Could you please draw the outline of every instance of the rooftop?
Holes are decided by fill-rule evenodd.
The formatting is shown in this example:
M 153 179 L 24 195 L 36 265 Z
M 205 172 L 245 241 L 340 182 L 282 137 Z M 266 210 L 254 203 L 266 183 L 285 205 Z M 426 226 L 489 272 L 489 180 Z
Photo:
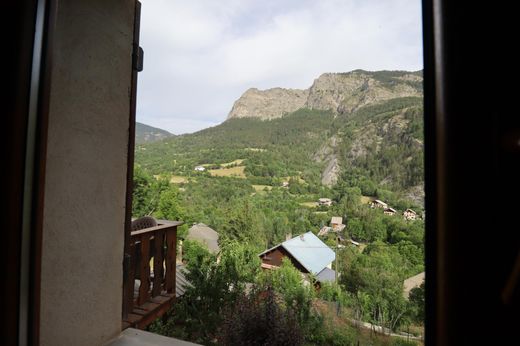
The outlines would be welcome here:
M 335 278 L 336 272 L 333 270 L 327 267 L 326 266 L 323 270 L 316 275 L 316 279 L 321 282 L 335 282 Z
M 421 273 L 406 279 L 404 282 L 403 286 L 405 298 L 409 296 L 411 290 L 416 287 L 419 287 L 425 279 L 425 272 L 421 272 Z
M 206 225 L 202 223 L 199 223 L 194 225 L 188 230 L 188 234 L 186 238 L 188 240 L 194 240 L 206 246 L 211 253 L 217 253 L 221 250 L 218 244 L 219 235 L 216 231 Z
M 342 217 L 332 217 L 331 222 L 331 224 L 342 224 Z
M 310 273 L 317 275 L 335 259 L 335 252 L 331 249 L 316 236 L 311 232 L 307 232 L 307 233 L 297 236 L 263 252 L 262 255 L 275 249 L 276 248 L 281 246 Z

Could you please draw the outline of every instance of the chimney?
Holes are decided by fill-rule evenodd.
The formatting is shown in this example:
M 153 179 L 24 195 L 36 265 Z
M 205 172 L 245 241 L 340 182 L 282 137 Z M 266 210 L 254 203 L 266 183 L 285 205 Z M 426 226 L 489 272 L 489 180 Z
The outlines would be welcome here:
M 176 262 L 177 264 L 182 263 L 183 253 L 183 240 L 179 238 L 177 250 Z
M 304 234 L 301 234 L 300 236 L 300 240 L 304 241 Z
M 287 233 L 286 236 L 286 240 L 285 238 L 286 241 L 292 239 L 292 233 Z

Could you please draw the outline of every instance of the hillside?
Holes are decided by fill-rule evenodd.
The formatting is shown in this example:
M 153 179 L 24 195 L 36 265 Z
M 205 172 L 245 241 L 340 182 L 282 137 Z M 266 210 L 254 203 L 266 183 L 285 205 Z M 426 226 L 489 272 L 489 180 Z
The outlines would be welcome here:
M 135 138 L 136 140 L 136 144 L 139 144 L 151 142 L 163 140 L 163 139 L 174 136 L 174 135 L 165 130 L 164 130 L 147 125 L 137 122 L 136 123 L 136 130 L 135 128 L 136 134 Z
M 223 304 L 220 296 L 215 296 L 215 282 L 222 283 L 220 291 L 224 297 L 233 291 L 225 282 L 241 287 L 233 281 L 222 280 L 222 275 L 232 274 L 237 283 L 262 282 L 258 254 L 285 240 L 287 236 L 312 232 L 316 235 L 336 217 L 340 217 L 345 225 L 339 236 L 335 233 L 321 234 L 322 241 L 336 251 L 337 259 L 331 268 L 339 272 L 339 285 L 322 286 L 318 298 L 331 304 L 336 323 L 329 324 L 318 317 L 316 328 L 309 328 L 305 337 L 309 344 L 350 344 L 364 339 L 356 327 L 347 333 L 348 321 L 355 319 L 399 331 L 411 323 L 420 335 L 424 316 L 424 291 L 417 290 L 408 301 L 403 294 L 403 280 L 424 271 L 423 166 L 423 105 L 420 73 L 355 71 L 345 74 L 328 74 L 320 76 L 308 91 L 289 91 L 278 88 L 265 91 L 250 89 L 234 105 L 231 117 L 221 124 L 201 131 L 136 146 L 132 216 L 152 215 L 160 219 L 181 220 L 186 224 L 178 229 L 180 238 L 184 237 L 192 223 L 204 223 L 219 233 L 219 242 L 222 247 L 221 273 L 209 267 L 203 272 L 204 263 L 215 263 L 186 245 L 185 257 L 199 275 L 190 304 L 198 303 L 200 297 L 209 292 L 207 299 L 216 299 L 215 317 L 234 305 L 234 298 Z M 277 289 L 283 293 L 298 292 L 298 300 L 289 294 L 288 302 L 298 302 L 304 316 L 324 316 L 313 305 L 315 291 L 300 283 L 301 275 L 295 268 L 292 275 L 286 276 L 282 268 L 272 272 L 297 280 L 272 280 L 288 284 Z M 185 316 L 179 308 L 172 318 L 200 320 L 192 307 Z M 388 204 L 395 212 L 371 207 L 369 202 L 377 198 Z M 410 207 L 420 216 L 414 220 L 407 220 L 403 212 Z M 343 305 L 344 322 L 337 317 L 338 304 Z M 199 327 L 187 332 L 197 342 Z M 321 198 L 331 199 L 330 205 L 318 205 Z M 219 280 L 207 280 L 215 272 Z M 302 327 L 308 323 L 301 319 Z
M 180 176 L 194 175 L 193 168 L 198 165 L 216 165 L 240 159 L 246 176 L 253 184 L 276 185 L 288 177 L 297 176 L 311 186 L 311 190 L 335 186 L 338 182 L 359 187 L 364 195 L 386 197 L 386 190 L 418 206 L 423 206 L 423 143 L 421 79 L 420 73 L 354 71 L 346 74 L 324 74 L 315 81 L 308 94 L 305 107 L 280 116 L 273 110 L 274 100 L 269 108 L 272 116 L 261 114 L 263 109 L 255 101 L 247 116 L 232 116 L 222 124 L 191 134 L 178 136 L 158 142 L 141 145 L 136 148 L 136 162 L 154 174 L 165 173 Z M 263 93 L 255 89 L 250 89 L 236 102 L 231 114 L 237 109 L 237 104 L 246 108 L 251 94 Z M 286 93 L 277 88 L 266 92 L 269 97 L 293 97 L 296 92 Z M 277 100 L 276 104 L 291 104 L 288 110 L 301 104 Z M 321 110 L 317 107 L 330 109 Z

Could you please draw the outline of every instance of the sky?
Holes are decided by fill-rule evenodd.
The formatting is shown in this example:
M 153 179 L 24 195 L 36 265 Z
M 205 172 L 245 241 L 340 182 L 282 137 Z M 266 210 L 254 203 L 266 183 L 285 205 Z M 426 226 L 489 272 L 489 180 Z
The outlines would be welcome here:
M 275 87 L 307 89 L 320 74 L 328 72 L 346 72 L 357 69 L 371 70 L 404 70 L 415 71 L 423 68 L 422 51 L 421 0 L 164 0 L 142 0 L 140 45 L 144 48 L 144 68 L 138 78 L 137 121 L 178 134 L 191 133 L 223 122 L 237 99 L 249 88 L 267 89 Z

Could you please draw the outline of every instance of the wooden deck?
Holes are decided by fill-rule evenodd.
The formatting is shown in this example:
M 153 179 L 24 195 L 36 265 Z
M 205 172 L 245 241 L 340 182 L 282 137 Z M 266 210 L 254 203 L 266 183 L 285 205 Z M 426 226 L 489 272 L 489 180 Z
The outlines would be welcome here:
M 177 227 L 183 223 L 160 220 L 158 226 L 131 232 L 130 253 L 126 262 L 126 267 L 124 281 L 122 330 L 131 327 L 141 329 L 145 328 L 156 319 L 164 315 L 171 307 L 175 301 L 176 281 L 176 249 Z M 153 258 L 153 268 L 149 265 Z
M 164 290 L 161 294 L 150 299 L 142 305 L 134 305 L 133 309 L 122 322 L 122 328 L 123 330 L 130 327 L 140 329 L 144 329 L 156 319 L 164 315 L 171 307 L 175 301 L 175 293 L 168 293 Z

